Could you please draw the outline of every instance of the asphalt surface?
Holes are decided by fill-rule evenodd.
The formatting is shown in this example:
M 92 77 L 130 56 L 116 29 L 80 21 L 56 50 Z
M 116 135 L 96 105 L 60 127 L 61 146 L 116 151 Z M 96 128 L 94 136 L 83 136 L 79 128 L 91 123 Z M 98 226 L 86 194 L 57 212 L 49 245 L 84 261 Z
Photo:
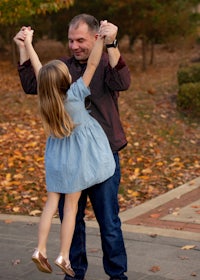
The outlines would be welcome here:
M 120 213 L 122 223 L 122 227 L 128 258 L 128 270 L 127 275 L 129 280 L 189 280 L 191 279 L 200 280 L 200 190 L 200 177 L 167 193 L 149 201 Z M 53 269 L 53 274 L 46 274 L 38 271 L 35 265 L 31 260 L 31 256 L 36 245 L 37 239 L 38 217 L 8 215 L 0 214 L 0 279 L 7 280 L 43 280 L 47 279 L 52 280 L 63 280 L 64 274 L 53 263 L 59 251 L 59 238 L 60 224 L 59 219 L 54 219 L 49 237 L 48 248 L 48 257 Z M 102 264 L 102 254 L 99 230 L 96 221 L 86 221 L 87 227 L 87 249 L 89 266 L 86 276 L 86 280 L 108 280 L 109 278 L 104 272 Z

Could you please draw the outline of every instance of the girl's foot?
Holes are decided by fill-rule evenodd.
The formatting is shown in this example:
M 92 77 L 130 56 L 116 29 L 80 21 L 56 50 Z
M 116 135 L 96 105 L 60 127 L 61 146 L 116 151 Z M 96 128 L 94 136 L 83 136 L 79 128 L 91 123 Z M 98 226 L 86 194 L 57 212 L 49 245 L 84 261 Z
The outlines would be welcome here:
M 48 259 L 43 256 L 39 251 L 40 250 L 36 249 L 35 250 L 32 256 L 33 263 L 34 261 L 36 265 L 39 270 L 46 273 L 51 273 L 52 271 L 51 265 L 49 264 Z
M 68 275 L 72 277 L 76 276 L 75 275 L 75 273 L 71 266 L 70 262 L 66 263 L 66 262 L 62 256 L 60 254 L 55 261 L 55 264 L 61 268 L 63 272 L 64 272 Z

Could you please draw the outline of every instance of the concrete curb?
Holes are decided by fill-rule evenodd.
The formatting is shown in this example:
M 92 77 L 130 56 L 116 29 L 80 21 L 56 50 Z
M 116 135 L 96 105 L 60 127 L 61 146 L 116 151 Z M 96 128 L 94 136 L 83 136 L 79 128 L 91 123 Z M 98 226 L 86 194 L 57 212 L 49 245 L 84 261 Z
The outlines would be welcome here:
M 139 216 L 155 208 L 160 206 L 169 201 L 175 198 L 181 199 L 181 196 L 187 193 L 192 191 L 200 186 L 200 177 L 199 177 L 177 188 L 172 190 L 149 201 L 120 213 L 120 217 L 122 222 L 122 228 L 123 232 L 138 233 L 150 234 L 154 234 L 167 237 L 172 237 L 196 241 L 200 241 L 200 234 L 192 232 L 175 230 L 171 229 L 166 229 L 154 227 L 138 225 L 130 225 L 125 222 L 129 220 Z M 21 222 L 30 223 L 39 223 L 39 217 L 28 216 L 18 215 L 0 214 L 0 220 Z M 91 221 L 86 221 L 87 227 L 98 228 L 98 225 L 95 219 Z M 54 218 L 52 224 L 59 224 L 60 222 L 59 218 Z

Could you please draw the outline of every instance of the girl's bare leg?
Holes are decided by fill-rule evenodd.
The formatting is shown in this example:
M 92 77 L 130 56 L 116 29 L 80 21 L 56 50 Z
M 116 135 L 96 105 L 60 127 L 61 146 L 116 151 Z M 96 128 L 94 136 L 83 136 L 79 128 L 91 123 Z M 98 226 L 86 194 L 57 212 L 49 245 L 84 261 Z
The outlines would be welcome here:
M 69 262 L 69 253 L 73 236 L 75 225 L 76 216 L 78 207 L 78 203 L 81 193 L 82 192 L 75 192 L 77 193 L 67 194 L 65 195 L 64 214 L 64 215 L 61 227 L 61 243 L 60 254 L 64 259 L 67 265 Z
M 48 192 L 47 195 L 47 200 L 40 219 L 38 234 L 38 244 L 37 249 L 41 252 L 44 257 L 47 257 L 46 251 L 46 247 L 48 236 L 50 229 L 52 221 L 52 219 L 57 210 L 58 206 L 59 198 L 60 198 L 60 194 L 51 192 Z

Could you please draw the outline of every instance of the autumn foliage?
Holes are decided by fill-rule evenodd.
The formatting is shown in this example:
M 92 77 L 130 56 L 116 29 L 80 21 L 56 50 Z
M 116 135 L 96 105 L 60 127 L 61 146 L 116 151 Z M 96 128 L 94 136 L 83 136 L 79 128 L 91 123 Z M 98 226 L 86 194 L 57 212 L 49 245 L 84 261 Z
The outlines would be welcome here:
M 130 88 L 127 92 L 121 93 L 120 102 L 120 111 L 122 120 L 128 140 L 128 146 L 120 152 L 122 171 L 122 176 L 119 194 L 120 211 L 124 210 L 130 207 L 135 206 L 181 185 L 200 175 L 200 155 L 199 150 L 200 138 L 199 121 L 187 117 L 178 112 L 176 106 L 177 84 L 176 74 L 180 62 L 197 54 L 198 48 L 176 50 L 175 52 L 170 52 L 162 46 L 158 45 L 156 51 L 156 65 L 151 67 L 145 72 L 141 72 L 141 66 L 140 45 L 138 45 L 134 53 L 125 52 L 123 54 L 130 68 L 132 76 L 132 83 Z M 11 64 L 8 58 L 1 54 L 3 58 L 0 62 L 0 148 L 0 213 L 16 213 L 34 215 L 40 213 L 46 199 L 44 163 L 45 136 L 37 109 L 37 96 L 29 96 L 24 94 L 21 87 L 16 67 Z M 50 49 L 48 41 L 48 48 L 54 57 L 59 57 L 60 53 L 53 53 L 53 43 Z M 87 215 L 92 217 L 91 207 L 88 201 Z M 44 51 L 47 56 L 49 51 Z
M 39 0 L 32 1 L 26 0 L 1 0 L 0 3 L 0 24 L 4 25 L 17 23 L 21 18 L 25 18 L 30 17 L 34 15 L 45 14 L 48 12 L 56 12 L 62 8 L 69 8 L 69 6 L 73 4 L 74 0 L 47 0 L 49 1 Z

